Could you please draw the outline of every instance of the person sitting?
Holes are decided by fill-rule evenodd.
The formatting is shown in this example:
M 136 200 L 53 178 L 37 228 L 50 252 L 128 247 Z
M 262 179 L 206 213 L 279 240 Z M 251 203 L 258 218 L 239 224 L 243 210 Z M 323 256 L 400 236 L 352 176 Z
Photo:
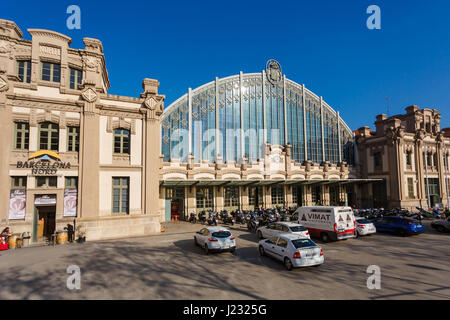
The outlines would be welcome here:
M 8 242 L 9 240 L 9 236 L 11 236 L 10 229 L 11 228 L 7 227 L 5 228 L 4 228 L 0 235 L 0 237 L 6 238 L 5 239 L 5 241 Z

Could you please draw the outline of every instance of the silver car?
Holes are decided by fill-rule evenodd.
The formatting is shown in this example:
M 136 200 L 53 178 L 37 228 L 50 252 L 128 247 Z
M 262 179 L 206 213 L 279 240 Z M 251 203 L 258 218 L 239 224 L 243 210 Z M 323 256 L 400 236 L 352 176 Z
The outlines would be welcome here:
M 199 246 L 204 249 L 206 255 L 210 252 L 223 251 L 227 251 L 234 252 L 236 248 L 236 243 L 234 238 L 229 230 L 223 227 L 217 226 L 211 227 L 206 227 L 195 233 L 194 238 L 195 244 Z
M 270 256 L 283 262 L 287 270 L 290 270 L 294 267 L 319 266 L 324 263 L 323 250 L 310 239 L 295 234 L 283 233 L 278 236 L 259 241 L 259 252 L 261 256 Z
M 305 227 L 298 223 L 290 222 L 274 222 L 259 228 L 258 227 L 257 234 L 260 239 L 266 238 L 270 238 L 278 235 L 282 233 L 291 233 L 296 234 L 305 238 L 310 238 L 309 232 Z

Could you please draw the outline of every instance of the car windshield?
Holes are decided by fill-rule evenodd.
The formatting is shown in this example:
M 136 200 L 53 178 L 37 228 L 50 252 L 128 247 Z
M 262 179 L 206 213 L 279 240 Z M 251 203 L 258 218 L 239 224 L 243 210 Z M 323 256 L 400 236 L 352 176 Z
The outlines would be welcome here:
M 356 223 L 363 224 L 367 224 L 372 223 L 372 222 L 366 219 L 360 219 L 356 220 L 358 222 Z
M 291 226 L 289 227 L 292 232 L 297 232 L 306 231 L 306 228 L 303 226 Z
M 315 246 L 317 245 L 309 239 L 295 239 L 297 240 L 292 240 L 292 242 L 294 246 L 296 249 Z
M 213 237 L 220 238 L 226 238 L 232 235 L 231 234 L 229 231 L 219 231 L 217 232 L 213 232 L 212 235 Z

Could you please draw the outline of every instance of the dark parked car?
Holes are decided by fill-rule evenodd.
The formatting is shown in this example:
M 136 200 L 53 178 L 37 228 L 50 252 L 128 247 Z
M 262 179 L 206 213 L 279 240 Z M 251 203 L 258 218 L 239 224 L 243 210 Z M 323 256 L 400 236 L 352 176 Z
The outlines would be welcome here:
M 450 230 L 450 217 L 446 218 L 448 219 L 435 220 L 431 223 L 431 227 L 436 230 L 440 232 L 449 232 Z
M 407 218 L 399 217 L 384 217 L 382 218 L 375 219 L 374 224 L 377 231 L 382 232 L 388 232 L 397 234 L 401 236 L 405 236 L 415 234 L 419 234 L 424 232 L 424 226 L 419 222 L 415 220 Z

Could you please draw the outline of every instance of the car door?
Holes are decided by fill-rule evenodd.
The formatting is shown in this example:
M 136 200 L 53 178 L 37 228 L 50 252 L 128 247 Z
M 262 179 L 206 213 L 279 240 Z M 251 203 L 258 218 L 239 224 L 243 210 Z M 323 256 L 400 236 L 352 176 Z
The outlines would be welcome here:
M 205 228 L 201 230 L 200 231 L 200 238 L 199 245 L 200 243 L 203 247 L 205 243 L 208 238 L 209 234 L 209 230 Z
M 271 256 L 276 257 L 276 244 L 278 240 L 278 238 L 276 237 L 272 237 L 266 240 L 265 241 L 265 245 L 264 245 L 266 253 Z
M 288 241 L 285 239 L 280 237 L 278 240 L 277 244 L 275 247 L 276 258 L 282 261 L 287 253 L 287 251 Z
M 262 229 L 262 233 L 264 238 L 270 238 L 275 236 L 274 231 L 275 227 L 275 223 L 271 223 L 264 227 Z
M 382 231 L 386 231 L 385 220 L 385 218 L 381 218 L 376 220 L 375 225 L 377 229 L 377 230 Z

